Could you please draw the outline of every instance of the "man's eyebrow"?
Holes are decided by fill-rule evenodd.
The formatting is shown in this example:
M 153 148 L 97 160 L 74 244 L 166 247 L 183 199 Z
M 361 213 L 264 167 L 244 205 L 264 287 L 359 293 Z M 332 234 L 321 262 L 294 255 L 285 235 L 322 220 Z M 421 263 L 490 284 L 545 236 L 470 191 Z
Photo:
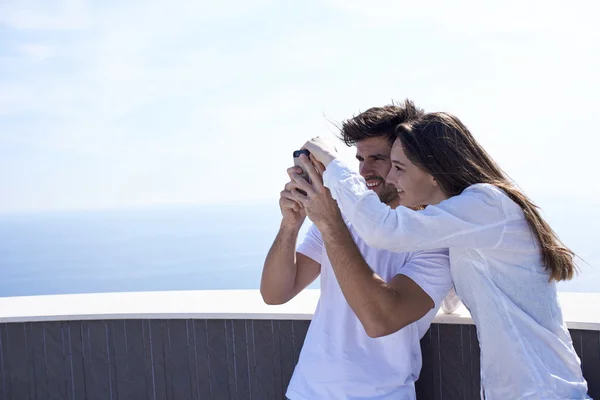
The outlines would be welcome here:
M 370 157 L 374 157 L 378 158 L 389 159 L 389 156 L 386 155 L 381 153 L 375 153 L 377 154 L 370 155 Z
M 381 153 L 376 153 L 374 154 L 370 154 L 365 156 L 361 155 L 356 155 L 356 158 L 359 159 L 370 158 L 374 158 L 389 159 L 389 156 L 386 155 Z

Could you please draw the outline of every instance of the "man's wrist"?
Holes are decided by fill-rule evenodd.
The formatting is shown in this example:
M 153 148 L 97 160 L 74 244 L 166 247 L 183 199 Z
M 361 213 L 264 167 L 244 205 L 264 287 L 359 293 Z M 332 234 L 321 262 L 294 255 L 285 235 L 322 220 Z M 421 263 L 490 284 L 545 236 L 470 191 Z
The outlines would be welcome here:
M 302 226 L 302 222 L 298 223 L 296 222 L 292 223 L 284 221 L 283 219 L 280 225 L 280 230 L 282 233 L 294 236 L 297 236 Z
M 315 222 L 316 227 L 320 231 L 322 235 L 327 236 L 335 236 L 339 231 L 345 227 L 345 224 L 340 214 L 336 214 L 336 215 L 330 218 Z

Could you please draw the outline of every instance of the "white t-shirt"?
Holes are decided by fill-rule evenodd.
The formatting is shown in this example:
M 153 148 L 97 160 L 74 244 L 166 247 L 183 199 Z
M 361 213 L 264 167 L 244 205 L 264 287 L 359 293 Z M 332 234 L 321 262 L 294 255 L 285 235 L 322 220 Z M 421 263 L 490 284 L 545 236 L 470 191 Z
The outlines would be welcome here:
M 290 400 L 312 400 L 316 399 L 341 400 L 396 400 L 415 399 L 414 383 L 418 378 L 422 363 L 421 357 L 420 340 L 426 332 L 439 306 L 452 286 L 447 250 L 441 250 L 413 253 L 396 253 L 372 249 L 360 239 L 350 224 L 349 229 L 359 249 L 369 266 L 385 281 L 390 281 L 396 274 L 404 274 L 417 283 L 435 301 L 435 307 L 423 318 L 390 335 L 378 338 L 370 338 L 347 302 L 336 279 L 319 231 L 312 225 L 303 243 L 296 250 L 321 264 L 321 295 L 286 395 Z
M 371 246 L 397 252 L 416 251 L 442 247 L 449 248 L 450 265 L 457 293 L 470 312 L 476 325 L 481 349 L 481 372 L 482 384 L 486 400 L 526 399 L 587 399 L 587 384 L 582 374 L 580 360 L 575 351 L 558 302 L 556 285 L 542 261 L 539 246 L 524 216 L 523 210 L 501 190 L 492 185 L 478 184 L 470 186 L 459 195 L 417 212 L 404 207 L 393 209 L 378 201 L 378 197 L 367 188 L 362 178 L 336 160 L 329 164 L 324 174 L 324 181 L 344 214 L 364 240 Z

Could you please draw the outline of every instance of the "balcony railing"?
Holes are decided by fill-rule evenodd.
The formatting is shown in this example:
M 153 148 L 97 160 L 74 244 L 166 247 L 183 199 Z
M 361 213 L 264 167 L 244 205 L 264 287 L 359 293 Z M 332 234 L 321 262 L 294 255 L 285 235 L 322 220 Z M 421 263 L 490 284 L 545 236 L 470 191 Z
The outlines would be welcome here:
M 318 297 L 318 291 L 309 289 L 284 306 L 266 306 L 257 291 L 215 291 L 120 293 L 0 298 L 0 399 L 102 399 L 174 399 L 259 400 L 282 399 L 300 352 Z M 424 363 L 417 389 L 418 399 L 479 399 L 479 347 L 474 326 L 466 310 L 461 308 L 452 315 L 438 314 L 431 328 L 421 342 Z M 560 301 L 593 398 L 600 398 L 600 294 L 560 293 Z

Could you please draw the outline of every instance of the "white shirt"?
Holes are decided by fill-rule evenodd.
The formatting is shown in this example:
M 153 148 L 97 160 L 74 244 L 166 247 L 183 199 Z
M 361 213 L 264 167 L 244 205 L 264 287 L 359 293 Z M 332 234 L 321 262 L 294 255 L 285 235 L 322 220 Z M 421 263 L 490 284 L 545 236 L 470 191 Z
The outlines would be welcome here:
M 550 276 L 541 259 L 540 249 L 520 207 L 501 190 L 492 185 L 478 184 L 470 186 L 460 194 L 422 211 L 414 211 L 402 206 L 394 210 L 380 202 L 375 194 L 368 190 L 362 178 L 336 160 L 329 164 L 324 174 L 324 181 L 343 212 L 367 244 L 377 248 L 400 252 L 423 250 L 444 247 L 449 248 L 451 270 L 457 293 L 470 312 L 476 325 L 481 348 L 481 368 L 482 386 L 487 400 L 526 399 L 587 399 L 587 385 L 582 375 L 580 360 L 575 351 L 558 302 L 555 281 L 549 281 Z
M 285 395 L 292 400 L 313 400 L 317 399 L 338 400 L 412 400 L 416 398 L 414 384 L 419 375 L 422 363 L 421 357 L 420 340 L 426 332 L 439 306 L 452 285 L 447 249 L 414 253 L 396 253 L 372 249 L 360 239 L 351 225 L 348 226 L 355 242 L 368 265 L 385 281 L 389 281 L 398 274 L 404 274 L 417 283 L 434 301 L 435 307 L 423 318 L 390 335 L 378 338 L 370 338 L 344 297 L 326 253 L 321 235 L 314 225 L 309 230 L 303 243 L 296 250 L 321 264 L 321 292 L 318 304 L 304 342 L 298 362 Z

